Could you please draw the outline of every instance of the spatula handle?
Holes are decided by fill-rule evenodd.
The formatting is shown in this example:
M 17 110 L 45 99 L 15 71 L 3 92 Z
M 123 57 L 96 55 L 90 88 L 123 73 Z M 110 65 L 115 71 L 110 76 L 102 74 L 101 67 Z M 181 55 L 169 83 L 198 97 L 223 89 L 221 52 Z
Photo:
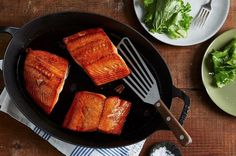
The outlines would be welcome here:
M 182 145 L 185 146 L 190 145 L 188 144 L 192 143 L 192 140 L 190 136 L 187 132 L 181 125 L 178 121 L 166 106 L 163 102 L 164 101 L 160 100 L 159 101 L 155 103 L 155 106 L 158 111 L 162 117 L 165 122 L 171 130 Z

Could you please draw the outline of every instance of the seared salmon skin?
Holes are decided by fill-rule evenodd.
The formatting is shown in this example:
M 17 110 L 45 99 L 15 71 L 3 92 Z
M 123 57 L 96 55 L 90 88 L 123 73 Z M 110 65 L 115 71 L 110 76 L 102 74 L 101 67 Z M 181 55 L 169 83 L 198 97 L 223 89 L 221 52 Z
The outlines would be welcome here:
M 102 94 L 94 93 L 86 91 L 77 92 L 72 103 L 72 105 L 69 110 L 64 120 L 63 127 L 66 128 L 70 129 L 74 131 L 87 132 L 96 131 L 99 123 L 103 108 L 106 97 Z
M 48 114 L 50 114 L 58 100 L 60 92 L 62 91 L 66 77 L 67 77 L 69 68 L 69 64 L 67 60 L 54 54 L 47 52 L 48 51 L 36 50 L 28 49 L 27 55 L 24 64 L 24 76 L 25 86 L 27 91 L 31 97 L 35 102 L 37 104 Z
M 91 29 L 85 30 L 64 38 L 64 42 L 66 45 L 67 49 L 77 64 L 79 64 L 87 73 L 96 85 L 101 85 L 120 79 L 129 75 L 130 71 L 128 67 L 122 58 L 118 53 L 116 48 L 103 29 L 99 28 L 95 28 Z
M 108 97 L 105 102 L 103 111 L 98 128 L 98 130 L 105 133 L 110 134 L 120 135 L 122 131 L 124 124 L 129 113 L 131 107 L 131 103 L 125 100 L 123 100 L 118 97 L 114 97 Z

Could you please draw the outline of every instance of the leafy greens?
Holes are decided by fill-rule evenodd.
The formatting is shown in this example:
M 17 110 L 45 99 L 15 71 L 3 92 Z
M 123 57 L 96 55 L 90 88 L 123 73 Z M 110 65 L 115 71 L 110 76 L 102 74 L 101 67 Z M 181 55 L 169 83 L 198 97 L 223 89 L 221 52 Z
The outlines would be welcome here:
M 236 76 L 236 39 L 234 39 L 230 41 L 222 51 L 213 50 L 212 55 L 212 59 L 214 67 L 214 79 L 216 83 L 217 87 L 221 88 L 224 86 L 229 84 L 235 80 Z
M 191 5 L 188 3 L 184 4 L 183 0 L 144 0 L 144 6 L 146 13 L 145 12 L 144 22 L 151 32 L 156 33 L 154 32 L 161 33 L 165 33 L 166 35 L 172 39 L 183 38 L 187 36 L 187 32 L 190 26 L 192 19 L 192 17 L 188 14 L 191 10 Z

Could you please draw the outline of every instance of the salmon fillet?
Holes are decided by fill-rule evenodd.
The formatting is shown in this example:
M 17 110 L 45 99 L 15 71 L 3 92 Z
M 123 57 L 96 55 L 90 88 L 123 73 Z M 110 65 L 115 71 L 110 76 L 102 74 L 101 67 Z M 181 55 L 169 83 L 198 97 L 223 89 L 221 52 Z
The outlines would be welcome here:
M 68 37 L 64 38 L 64 42 L 66 45 L 67 49 L 77 64 L 79 64 L 87 73 L 96 85 L 100 85 L 104 84 L 120 79 L 129 75 L 130 71 L 128 67 L 124 61 L 119 55 L 116 48 L 111 41 L 104 31 L 100 28 L 93 28 L 95 29 L 90 29 L 82 31 Z
M 124 75 L 128 75 L 130 72 L 125 63 L 119 55 L 115 54 L 111 54 L 106 56 L 91 64 L 85 66 L 84 68 L 87 74 L 92 78 L 95 83 L 95 84 L 100 85 L 116 80 L 117 80 L 124 77 Z
M 96 28 L 92 29 L 88 29 L 77 33 L 72 35 L 65 38 L 64 37 L 64 42 L 66 45 L 69 52 L 72 52 L 78 48 L 83 46 L 91 44 L 90 43 L 90 42 L 102 40 L 107 40 L 111 42 L 109 43 L 113 46 L 112 42 L 110 40 L 106 34 L 103 30 L 104 29 L 99 28 Z
M 69 64 L 67 60 L 63 58 L 45 51 L 28 49 L 28 51 L 24 64 L 24 76 L 25 86 L 27 91 L 33 100 L 48 114 L 50 114 L 58 100 L 60 92 L 62 91 L 65 80 L 68 74 L 68 68 Z
M 98 128 L 99 131 L 110 134 L 114 134 L 118 135 L 121 134 L 123 126 L 126 120 L 126 119 L 131 107 L 131 103 L 127 101 L 120 99 L 118 98 L 120 97 L 108 97 L 105 102 L 103 111 Z
M 81 91 L 83 92 L 79 92 L 76 94 L 71 107 L 70 108 L 65 118 L 63 125 L 63 127 L 76 131 L 88 131 L 86 132 L 96 131 L 98 126 L 103 108 L 104 102 L 106 98 L 104 95 L 85 91 Z

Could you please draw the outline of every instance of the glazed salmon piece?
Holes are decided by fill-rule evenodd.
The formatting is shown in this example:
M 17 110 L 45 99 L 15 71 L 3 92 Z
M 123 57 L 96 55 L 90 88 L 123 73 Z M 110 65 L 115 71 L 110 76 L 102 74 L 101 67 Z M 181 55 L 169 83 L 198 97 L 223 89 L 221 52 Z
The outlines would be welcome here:
M 98 126 L 101 115 L 106 97 L 104 95 L 85 91 L 83 91 L 77 93 L 74 98 L 72 105 L 69 110 L 65 118 L 63 125 L 63 127 L 76 131 L 88 131 L 86 132 L 96 131 Z
M 104 32 L 103 29 L 99 28 L 92 28 L 94 29 L 89 29 L 81 31 L 65 38 L 64 39 L 64 43 L 67 44 L 73 43 L 73 41 L 75 41 L 79 38 L 88 34 L 92 34 L 100 32 Z
M 109 55 L 113 53 L 117 53 L 116 48 L 112 45 L 110 41 L 106 40 L 96 40 L 98 41 L 93 41 L 89 43 L 89 46 L 87 45 L 82 46 L 78 48 L 71 52 L 72 54 L 73 52 L 73 57 L 78 64 L 83 67 L 89 64 L 91 64 L 95 62 L 105 56 Z
M 60 92 L 62 91 L 65 80 L 68 74 L 68 68 L 69 64 L 67 60 L 63 58 L 45 51 L 28 49 L 28 51 L 24 64 L 24 76 L 25 86 L 27 91 L 31 97 L 35 102 L 37 104 L 48 114 L 50 114 L 58 100 Z
M 111 41 L 104 31 L 100 28 L 93 28 L 95 29 L 90 29 L 82 31 L 68 37 L 64 38 L 64 42 L 66 45 L 69 52 L 77 64 L 79 64 L 87 73 L 96 85 L 100 85 L 104 84 L 120 79 L 129 75 L 130 71 L 128 67 L 124 61 L 119 55 L 116 48 Z
M 99 29 L 90 29 L 83 31 L 65 38 L 64 41 L 64 42 L 66 45 L 69 52 L 73 52 L 76 49 L 83 46 L 91 44 L 89 43 L 91 42 L 101 40 L 107 40 L 111 42 L 112 45 L 112 43 L 109 38 L 103 30 L 98 28 Z
M 119 99 L 119 97 L 108 97 L 105 102 L 103 111 L 98 128 L 99 131 L 110 134 L 114 134 L 118 135 L 121 134 L 122 130 L 123 127 L 131 107 L 131 103 L 125 100 Z
M 106 56 L 91 64 L 85 66 L 84 69 L 86 72 L 92 79 L 95 83 L 96 85 L 100 85 L 105 84 L 112 81 L 117 80 L 126 76 L 130 74 L 130 70 L 120 56 L 116 54 L 112 54 Z

